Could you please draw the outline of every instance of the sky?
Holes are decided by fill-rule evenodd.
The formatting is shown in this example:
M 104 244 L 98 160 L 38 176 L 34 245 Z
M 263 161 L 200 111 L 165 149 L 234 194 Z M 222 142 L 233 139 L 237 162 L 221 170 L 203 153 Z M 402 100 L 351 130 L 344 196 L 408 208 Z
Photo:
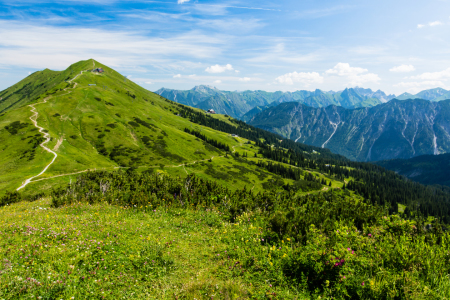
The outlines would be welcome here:
M 321 89 L 337 91 L 356 86 L 384 91 L 389 94 L 416 93 L 425 89 L 440 87 L 450 90 L 450 0 L 393 0 L 343 0 L 339 1 L 287 0 L 267 1 L 241 0 L 179 0 L 157 1 L 71 0 L 60 1 L 0 0 L 0 91 L 14 84 L 35 71 L 44 69 L 63 70 L 75 62 L 92 58 L 116 70 L 152 92 L 161 88 L 188 89 L 201 84 L 214 86 L 222 90 L 247 90 L 288 91 Z

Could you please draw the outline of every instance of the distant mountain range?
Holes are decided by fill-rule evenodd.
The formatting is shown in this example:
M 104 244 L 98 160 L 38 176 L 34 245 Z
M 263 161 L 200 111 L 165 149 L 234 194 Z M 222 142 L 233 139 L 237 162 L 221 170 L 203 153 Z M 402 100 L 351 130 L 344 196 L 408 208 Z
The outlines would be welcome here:
M 197 86 L 190 90 L 179 90 L 160 88 L 156 93 L 166 98 L 177 102 L 183 104 L 199 108 L 206 110 L 212 108 L 218 113 L 229 115 L 236 118 L 248 119 L 248 116 L 243 116 L 255 107 L 266 107 L 275 106 L 281 103 L 296 101 L 314 107 L 325 107 L 331 105 L 341 106 L 347 108 L 368 107 L 377 105 L 393 99 L 396 95 L 387 95 L 383 92 L 379 90 L 375 92 L 369 89 L 357 88 L 351 88 L 336 92 L 331 91 L 327 92 L 319 90 L 311 91 L 302 90 L 294 92 L 237 91 L 222 91 L 210 86 L 201 85 Z
M 375 91 L 358 87 L 345 89 L 339 92 L 318 90 L 312 91 L 301 90 L 293 92 L 267 92 L 259 90 L 257 91 L 223 91 L 211 86 L 201 85 L 189 90 L 179 90 L 162 88 L 154 92 L 168 99 L 187 105 L 203 109 L 203 110 L 212 109 L 221 114 L 226 114 L 245 121 L 249 121 L 255 114 L 255 113 L 267 108 L 286 102 L 299 102 L 309 106 L 318 108 L 332 105 L 341 106 L 345 108 L 351 108 L 370 107 L 387 102 L 395 98 L 399 100 L 416 99 L 423 99 L 433 101 L 438 101 L 450 99 L 450 91 L 440 88 L 425 90 L 415 95 L 407 93 L 402 94 L 396 97 L 394 94 L 389 95 L 380 90 Z
M 433 89 L 425 90 L 418 93 L 414 95 L 408 93 L 404 93 L 396 97 L 395 98 L 399 100 L 416 99 L 423 99 L 431 101 L 440 101 L 450 99 L 450 91 L 440 88 L 435 88 Z
M 437 155 L 424 155 L 408 159 L 398 159 L 375 162 L 377 164 L 383 167 L 396 172 L 420 183 L 429 185 L 436 184 L 450 186 L 450 153 Z
M 274 107 L 270 107 L 254 115 L 248 122 L 251 125 L 280 134 L 286 137 L 302 143 L 328 148 L 334 152 L 359 161 L 374 161 L 401 158 L 409 158 L 426 154 L 437 154 L 450 152 L 450 100 L 435 102 L 419 99 L 413 100 L 394 100 L 372 107 L 353 109 L 348 109 L 334 105 L 323 108 L 315 108 L 296 102 L 283 103 Z

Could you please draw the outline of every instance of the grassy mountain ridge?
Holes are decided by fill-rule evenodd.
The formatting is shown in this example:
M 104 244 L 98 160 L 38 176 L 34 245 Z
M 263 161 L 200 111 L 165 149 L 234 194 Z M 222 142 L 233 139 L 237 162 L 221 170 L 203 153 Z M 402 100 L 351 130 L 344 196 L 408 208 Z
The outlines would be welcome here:
M 146 170 L 162 172 L 176 176 L 193 172 L 210 179 L 214 179 L 236 188 L 251 186 L 256 191 L 273 182 L 281 182 L 280 186 L 294 181 L 269 172 L 256 166 L 255 162 L 230 155 L 214 146 L 185 132 L 186 128 L 199 131 L 210 139 L 226 143 L 235 152 L 252 157 L 259 151 L 254 143 L 250 143 L 244 138 L 236 138 L 222 132 L 194 124 L 183 115 L 184 106 L 168 100 L 142 88 L 107 66 L 92 60 L 75 64 L 68 68 L 75 79 L 69 83 L 64 78 L 51 89 L 40 95 L 34 102 L 38 114 L 37 123 L 50 133 L 51 140 L 46 146 L 56 152 L 58 156 L 55 161 L 44 174 L 33 180 L 25 189 L 25 193 L 34 191 L 36 185 L 46 190 L 53 185 L 68 182 L 80 172 L 95 169 L 115 170 L 119 168 L 137 168 L 142 171 Z M 52 159 L 52 155 L 39 146 L 43 137 L 32 124 L 28 118 L 32 115 L 30 106 L 23 106 L 15 109 L 10 109 L 0 116 L 0 139 L 3 143 L 0 150 L 4 158 L 0 174 L 0 191 L 16 189 L 24 180 L 40 173 Z M 215 119 L 236 129 L 236 124 L 228 117 L 217 115 Z M 106 72 L 101 74 L 90 71 L 101 66 Z M 195 109 L 192 111 L 205 115 L 201 110 Z M 63 74 L 70 73 L 66 70 Z
M 72 78 L 81 71 L 91 67 L 88 61 L 83 61 L 74 64 L 64 71 L 54 71 L 47 69 L 41 71 L 37 71 L 27 77 L 16 84 L 0 92 L 0 113 L 17 108 L 37 100 L 42 95 L 52 90 L 54 92 L 61 88 L 67 87 L 64 82 Z

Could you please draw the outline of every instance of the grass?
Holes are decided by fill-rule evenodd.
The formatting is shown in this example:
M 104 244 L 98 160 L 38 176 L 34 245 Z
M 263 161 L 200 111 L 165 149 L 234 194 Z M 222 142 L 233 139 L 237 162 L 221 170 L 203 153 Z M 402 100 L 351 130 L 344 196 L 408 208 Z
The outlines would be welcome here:
M 246 248 L 255 247 L 262 233 L 259 228 L 244 223 L 237 226 L 223 221 L 219 213 L 214 211 L 156 210 L 139 210 L 112 206 L 79 204 L 52 210 L 48 198 L 33 203 L 25 202 L 0 210 L 0 229 L 3 235 L 0 256 L 4 258 L 0 275 L 0 298 L 5 299 L 51 299 L 56 297 L 64 299 L 96 298 L 143 299 L 172 299 L 177 296 L 186 299 L 236 299 L 266 292 L 278 292 L 284 287 L 270 288 L 270 273 L 265 270 L 257 274 L 245 274 L 245 269 L 237 261 L 236 251 L 244 253 Z M 291 291 L 290 298 L 299 293 Z

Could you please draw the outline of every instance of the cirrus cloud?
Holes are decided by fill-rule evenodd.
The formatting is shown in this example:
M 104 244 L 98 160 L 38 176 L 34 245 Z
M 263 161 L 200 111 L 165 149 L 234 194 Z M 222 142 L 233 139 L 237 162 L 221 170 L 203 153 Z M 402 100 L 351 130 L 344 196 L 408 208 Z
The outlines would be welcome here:
M 319 73 L 315 72 L 291 72 L 293 73 L 288 73 L 283 75 L 276 78 L 275 81 L 281 84 L 293 85 L 295 83 L 300 83 L 304 85 L 305 87 L 309 87 L 311 84 L 318 83 L 323 83 L 323 79 L 324 79 Z
M 217 64 L 212 66 L 211 66 L 205 69 L 206 72 L 211 73 L 222 73 L 226 71 L 230 71 L 234 70 L 231 64 L 229 64 L 222 66 Z
M 243 77 L 245 78 L 239 78 L 239 81 L 244 82 L 252 81 L 251 80 L 251 78 L 247 77 Z

